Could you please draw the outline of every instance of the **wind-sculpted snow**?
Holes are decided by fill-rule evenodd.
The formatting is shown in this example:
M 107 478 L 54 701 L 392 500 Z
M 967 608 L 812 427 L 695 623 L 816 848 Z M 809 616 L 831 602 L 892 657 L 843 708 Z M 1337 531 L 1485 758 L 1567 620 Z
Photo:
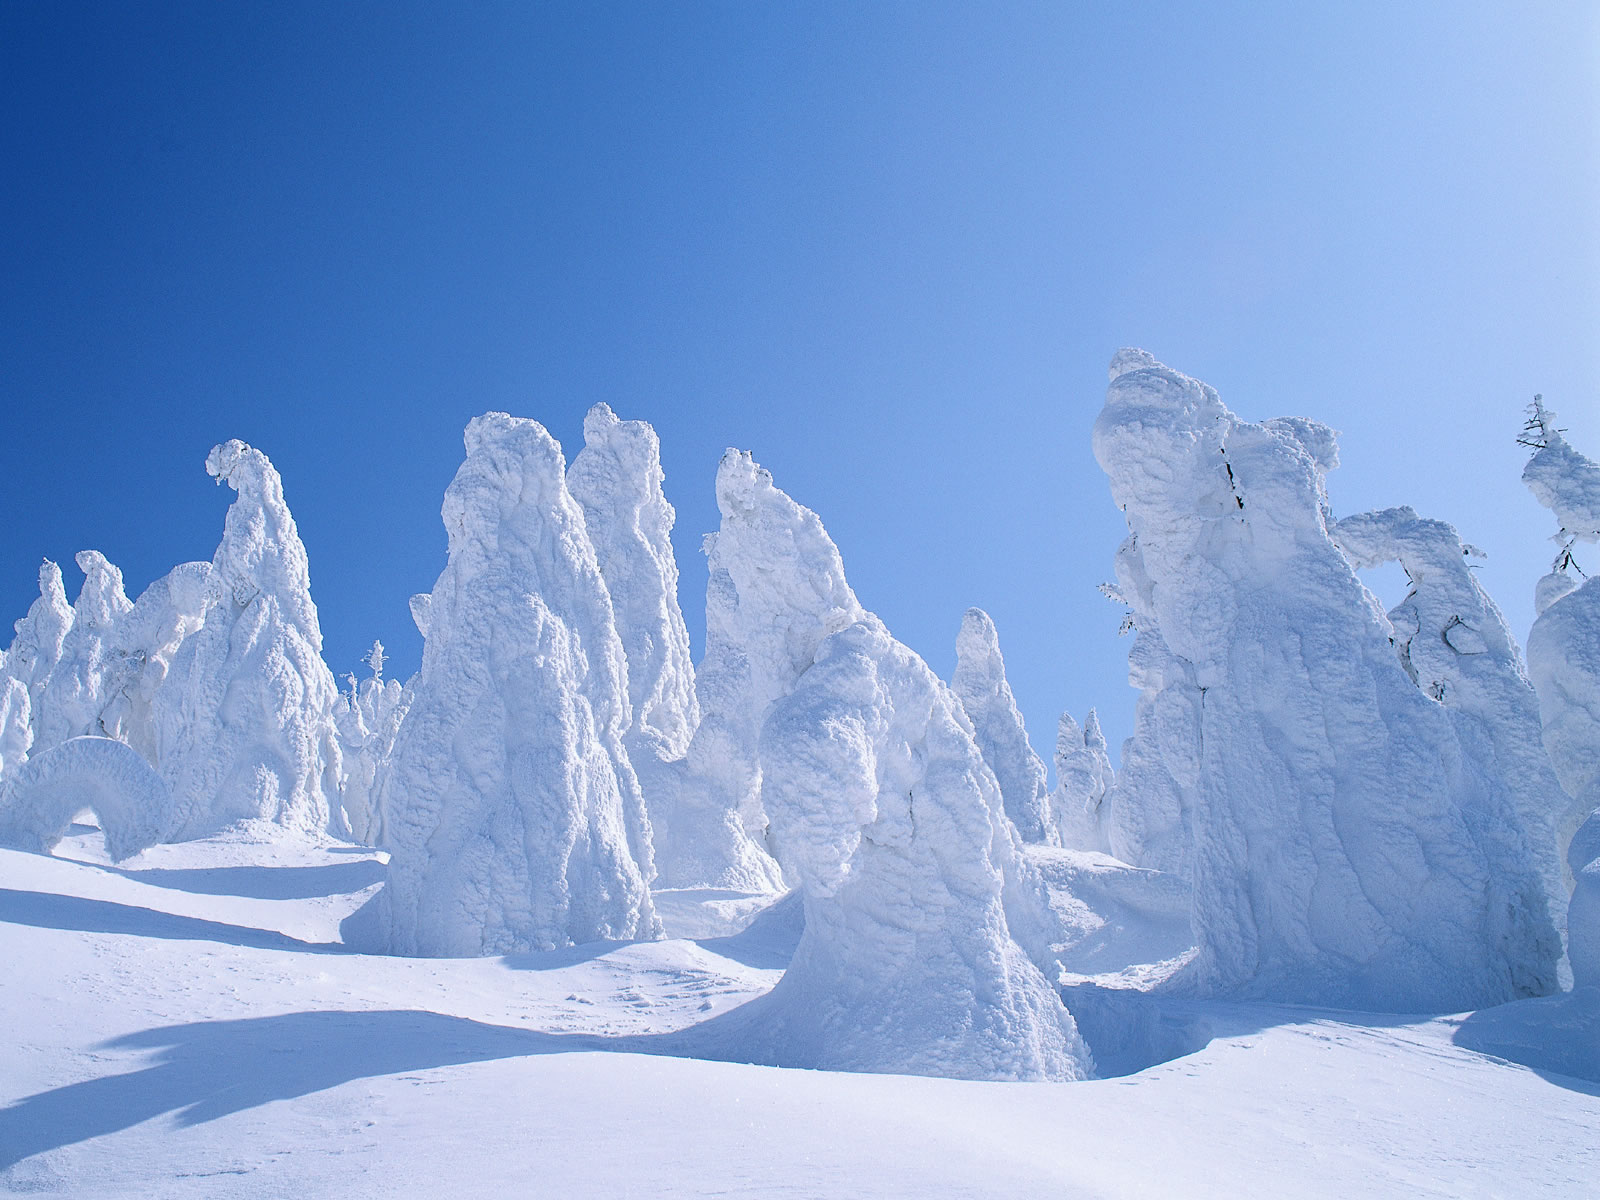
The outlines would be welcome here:
M 684 801 L 738 818 L 743 833 L 722 843 L 726 848 L 705 865 L 722 875 L 722 886 L 759 890 L 780 885 L 777 868 L 770 858 L 760 794 L 759 733 L 768 706 L 788 693 L 812 663 L 822 640 L 865 615 L 846 580 L 841 557 L 815 513 L 789 498 L 747 452 L 729 450 L 720 462 L 716 490 L 721 519 L 719 531 L 706 539 L 708 566 L 706 651 L 695 678 L 701 719 L 689 749 Z
M 749 1052 L 781 1065 L 983 1079 L 1077 1079 L 1091 1073 L 1090 1057 L 1055 990 L 1012 936 L 1006 915 L 1007 867 L 1014 867 L 1021 848 L 959 702 L 915 654 L 894 640 L 875 617 L 868 615 L 823 640 L 795 687 L 772 706 L 761 735 L 762 797 L 785 868 L 800 883 L 806 927 L 792 964 L 772 993 L 747 1011 Z
M 377 795 L 391 855 L 388 883 L 373 901 L 368 935 L 391 953 L 434 956 L 504 954 L 606 939 L 649 938 L 660 932 L 647 889 L 650 829 L 623 741 L 630 725 L 627 670 L 608 595 L 579 505 L 567 490 L 562 450 L 538 422 L 492 413 L 473 419 L 465 433 L 466 459 L 446 492 L 442 513 L 449 540 L 449 559 L 426 604 L 412 606 L 426 629 L 422 667 Z
M 1250 424 L 1228 412 L 1213 389 L 1164 367 L 1142 351 L 1124 351 L 1114 360 L 1106 407 L 1095 425 L 1094 450 L 1128 519 L 1161 637 L 1199 689 L 1196 794 L 1192 805 L 1194 921 L 1199 948 L 1189 979 L 1202 990 L 1391 1011 L 1459 1010 L 1551 991 L 1560 950 L 1527 834 L 1508 790 L 1483 775 L 1472 723 L 1419 691 L 1399 664 L 1384 616 L 1330 536 L 1323 476 L 1337 461 L 1332 431 L 1300 418 Z
M 1497 606 L 1479 585 L 1467 559 L 1482 556 L 1445 523 L 1421 518 L 1407 506 L 1340 519 L 1331 533 L 1351 564 L 1362 569 L 1398 562 L 1411 584 L 1407 595 L 1387 614 L 1400 663 L 1417 687 L 1455 712 L 1463 749 L 1474 759 L 1486 782 L 1511 800 L 1528 835 L 1531 863 L 1544 879 L 1553 921 L 1564 926 L 1567 893 L 1560 861 L 1578 821 L 1541 745 L 1538 697 L 1526 673 L 1519 650 Z
M 69 829 L 76 814 L 87 808 L 98 816 L 110 858 L 119 861 L 162 842 L 174 819 L 171 795 L 165 783 L 142 756 L 122 742 L 98 736 L 76 737 L 32 756 L 14 775 L 0 783 L 0 844 L 38 853 L 49 853 Z
M 708 789 L 686 786 L 688 746 L 700 719 L 688 633 L 677 596 L 678 570 L 670 540 L 675 513 L 664 496 L 658 437 L 645 421 L 620 421 L 607 405 L 599 404 L 584 419 L 585 446 L 568 468 L 567 486 L 580 506 L 612 604 L 618 634 L 626 657 L 632 721 L 625 738 L 629 758 L 638 777 L 650 819 L 658 887 L 720 886 L 762 888 L 773 873 L 732 808 L 709 802 Z
M 60 655 L 39 700 L 35 721 L 38 746 L 51 747 L 77 736 L 104 734 L 99 715 L 109 699 L 107 682 L 115 683 L 116 666 L 109 642 L 133 607 L 125 595 L 121 571 L 95 551 L 82 551 L 75 560 L 86 577 L 73 608 L 71 624 L 62 642 Z
M 1060 717 L 1054 758 L 1059 786 L 1050 800 L 1060 846 L 1078 850 L 1109 852 L 1104 802 L 1116 779 L 1096 711 L 1090 708 L 1082 729 L 1068 711 Z
M 984 610 L 972 607 L 965 613 L 957 640 L 957 664 L 950 684 L 973 725 L 978 747 L 997 778 L 1006 812 L 1026 842 L 1060 844 L 1050 810 L 1045 766 L 1032 748 L 1007 678 L 994 623 Z
M 208 602 L 201 627 L 179 645 L 160 687 L 155 741 L 171 745 L 158 762 L 179 806 L 178 838 L 198 837 L 244 819 L 261 819 L 308 832 L 326 831 L 337 794 L 339 751 L 331 715 L 338 691 L 321 654 L 321 633 L 311 597 L 307 556 L 284 498 L 279 475 L 264 453 L 236 440 L 216 446 L 205 461 L 208 474 L 238 491 L 226 517 L 224 534 L 205 581 Z M 179 584 L 170 575 L 168 601 L 175 610 L 189 607 L 169 589 Z M 184 620 L 169 612 L 153 619 L 156 628 Z M 199 584 L 195 572 L 183 576 L 183 586 Z

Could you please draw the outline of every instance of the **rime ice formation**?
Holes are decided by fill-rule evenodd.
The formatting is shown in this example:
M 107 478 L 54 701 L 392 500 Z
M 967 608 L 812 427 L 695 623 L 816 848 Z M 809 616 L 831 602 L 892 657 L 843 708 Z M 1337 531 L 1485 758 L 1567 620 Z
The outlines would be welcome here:
M 15 637 L 5 657 L 4 668 L 6 675 L 19 681 L 28 689 L 35 740 L 39 735 L 38 715 L 42 693 L 61 656 L 65 640 L 73 619 L 72 608 L 67 599 L 59 565 L 46 559 L 39 570 L 40 596 L 31 605 L 27 614 L 14 625 Z
M 961 704 L 914 653 L 891 638 L 877 618 L 867 615 L 822 641 L 795 687 L 773 705 L 761 733 L 762 798 L 787 870 L 800 882 L 807 923 L 794 959 L 775 989 L 749 1013 L 756 1048 L 769 1060 L 793 1066 L 990 1079 L 1077 1079 L 1092 1071 L 1088 1052 L 1054 989 L 1012 936 L 1006 912 L 1007 869 L 1021 852 L 994 778 L 978 750 Z
M 618 632 L 626 656 L 633 720 L 626 737 L 628 755 L 639 778 L 650 817 L 658 887 L 717 886 L 764 891 L 779 885 L 775 866 L 746 830 L 735 807 L 716 801 L 711 788 L 696 787 L 686 779 L 688 746 L 700 719 L 688 633 L 677 597 L 678 571 L 670 540 L 675 513 L 664 496 L 658 437 L 645 421 L 620 421 L 608 406 L 599 403 L 588 413 L 584 425 L 585 446 L 568 468 L 567 487 L 583 509 L 586 526 L 611 598 Z
M 1116 779 L 1096 711 L 1090 708 L 1082 729 L 1068 711 L 1060 717 L 1054 759 L 1059 782 L 1051 801 L 1051 809 L 1060 845 L 1074 849 L 1109 853 L 1103 804 Z
M 1163 638 L 1154 610 L 1154 587 L 1144 567 L 1137 537 L 1129 536 L 1116 553 L 1117 595 L 1130 606 L 1134 641 L 1129 652 L 1129 681 L 1138 691 L 1133 735 L 1123 742 L 1120 767 L 1101 805 L 1100 822 L 1109 852 L 1125 862 L 1186 878 L 1190 877 L 1192 854 L 1191 813 L 1199 777 L 1201 692 L 1192 665 L 1173 653 Z
M 15 771 L 26 759 L 33 742 L 31 722 L 31 703 L 26 685 L 19 679 L 0 673 L 0 778 Z
M 1572 555 L 1575 542 L 1600 542 L 1600 466 L 1571 447 L 1554 425 L 1555 417 L 1536 400 L 1524 441 L 1535 449 L 1522 477 L 1537 499 L 1554 513 L 1560 528 L 1554 539 L 1560 547 L 1550 574 L 1540 580 L 1536 590 L 1538 616 L 1528 637 L 1527 666 L 1539 699 L 1544 745 L 1559 781 L 1570 798 L 1558 826 L 1564 846 L 1580 822 L 1600 805 L 1600 580 L 1584 581 Z M 1568 861 L 1574 871 L 1585 865 L 1569 856 Z
M 1528 840 L 1510 797 L 1484 778 L 1460 715 L 1428 698 L 1407 678 L 1390 644 L 1388 624 L 1329 535 L 1323 476 L 1337 462 L 1333 432 L 1306 420 L 1247 423 L 1226 410 L 1214 390 L 1161 365 L 1139 350 L 1114 358 L 1106 406 L 1095 425 L 1094 450 L 1128 519 L 1160 635 L 1200 689 L 1197 787 L 1192 812 L 1195 933 L 1200 947 L 1189 979 L 1202 990 L 1389 1011 L 1458 1011 L 1552 990 L 1560 951 Z
M 202 836 L 242 819 L 261 819 L 315 834 L 328 828 L 341 764 L 332 716 L 337 690 L 321 654 L 321 633 L 311 597 L 306 553 L 284 498 L 279 475 L 263 452 L 235 440 L 214 447 L 206 461 L 207 472 L 239 493 L 226 516 L 224 536 L 214 556 L 206 584 L 209 599 L 200 628 L 179 646 L 165 679 L 162 724 L 173 732 L 171 749 L 160 757 L 159 767 L 179 806 L 178 839 Z
M 185 640 L 200 630 L 213 597 L 210 588 L 212 569 L 210 562 L 182 563 L 146 588 L 113 630 L 110 645 L 112 662 L 105 684 L 106 699 L 98 720 L 105 734 L 127 742 L 159 769 L 181 734 L 183 680 L 175 680 L 172 687 L 165 687 L 172 667 Z
M 465 433 L 466 458 L 446 492 L 442 512 L 449 539 L 448 561 L 426 604 L 412 606 L 426 632 L 422 666 L 378 793 L 391 853 L 388 882 L 373 902 L 371 936 L 392 954 L 466 956 L 530 951 L 589 941 L 656 936 L 660 932 L 647 888 L 649 827 L 623 741 L 630 724 L 627 669 L 609 598 L 579 506 L 567 489 L 562 449 L 537 422 L 491 412 L 470 421 Z
M 133 608 L 125 594 L 121 572 L 97 551 L 82 551 L 75 560 L 86 577 L 73 608 L 72 621 L 63 640 L 60 657 L 43 690 L 36 715 L 37 743 L 43 747 L 55 746 L 73 737 L 106 734 L 100 723 L 101 711 L 109 699 L 107 683 L 115 684 L 116 665 L 110 645 L 119 624 Z
M 1457 725 L 1464 749 L 1476 761 L 1487 783 L 1510 798 L 1529 837 L 1531 861 L 1545 881 L 1553 920 L 1563 926 L 1567 901 L 1561 859 L 1576 823 L 1567 813 L 1569 803 L 1541 745 L 1538 698 L 1524 668 L 1522 656 L 1497 606 L 1479 585 L 1467 561 L 1481 553 L 1463 543 L 1454 528 L 1443 522 L 1421 519 L 1409 506 L 1353 516 L 1336 522 L 1331 534 L 1347 558 L 1359 569 L 1397 562 L 1410 580 L 1409 594 L 1387 613 L 1401 666 L 1423 692 L 1460 714 Z
M 98 736 L 75 737 L 31 757 L 16 773 L 0 783 L 0 844 L 39 853 L 48 853 L 69 829 L 74 816 L 86 807 L 93 810 L 100 822 L 109 856 L 119 861 L 161 842 L 174 819 L 171 796 L 164 782 L 143 757 L 122 742 Z
M 1056 844 L 1058 839 L 1050 811 L 1045 767 L 1033 749 L 1007 679 L 994 622 L 984 610 L 970 607 L 964 615 L 957 641 L 957 664 L 950 684 L 974 727 L 977 744 L 999 783 L 1006 812 L 1026 842 Z
M 685 802 L 737 814 L 750 838 L 764 847 L 762 856 L 739 867 L 753 888 L 777 886 L 779 872 L 765 855 L 771 850 L 760 800 L 759 733 L 767 708 L 788 692 L 813 661 L 822 640 L 865 615 L 845 578 L 842 559 L 815 514 L 783 494 L 747 452 L 729 450 L 720 462 L 715 489 L 721 517 L 719 531 L 705 540 L 709 573 L 706 608 L 706 650 L 695 679 L 701 719 L 689 749 Z
M 353 676 L 348 677 L 349 690 L 341 694 L 334 712 L 341 745 L 344 774 L 340 788 L 341 830 L 360 843 L 381 847 L 387 844 L 387 816 L 378 801 L 380 777 L 388 771 L 396 737 L 413 699 L 413 687 L 382 677 L 383 647 L 377 641 L 367 661 L 374 674 L 358 684 Z

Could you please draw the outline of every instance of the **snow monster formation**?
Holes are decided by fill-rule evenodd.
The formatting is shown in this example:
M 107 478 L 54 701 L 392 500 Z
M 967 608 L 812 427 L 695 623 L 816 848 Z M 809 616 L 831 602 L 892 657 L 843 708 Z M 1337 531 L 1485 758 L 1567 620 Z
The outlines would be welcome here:
M 1584 581 L 1572 553 L 1578 542 L 1600 542 L 1600 466 L 1570 446 L 1555 425 L 1555 416 L 1536 399 L 1523 441 L 1535 451 L 1522 476 L 1537 500 L 1554 513 L 1560 528 L 1554 539 L 1560 547 L 1551 571 L 1536 587 L 1537 618 L 1528 638 L 1527 666 L 1539 699 L 1544 744 L 1559 781 L 1570 798 L 1558 827 L 1573 887 L 1568 915 L 1568 949 L 1576 987 L 1600 987 L 1600 578 Z
M 68 831 L 75 815 L 85 808 L 94 810 L 104 834 L 107 853 L 117 862 L 163 841 L 174 819 L 171 795 L 162 779 L 142 756 L 122 742 L 98 736 L 75 737 L 31 757 L 14 773 L 0 783 L 0 844 L 47 855 Z
M 339 823 L 344 833 L 362 844 L 383 847 L 387 841 L 387 821 L 378 800 L 380 776 L 387 771 L 398 731 L 412 703 L 413 689 L 397 680 L 383 678 L 384 647 L 376 640 L 365 661 L 373 674 L 358 684 L 353 675 L 347 676 L 349 690 L 341 695 L 334 714 L 341 746 L 344 775 L 341 781 Z
M 1091 708 L 1081 729 L 1069 711 L 1060 717 L 1054 758 L 1059 785 L 1051 798 L 1051 810 L 1060 846 L 1072 849 L 1110 853 L 1106 830 L 1104 802 L 1116 779 L 1096 711 Z
M 1557 827 L 1567 820 L 1568 803 L 1541 743 L 1538 698 L 1524 668 L 1522 655 L 1497 606 L 1479 585 L 1467 559 L 1482 555 L 1445 522 L 1421 519 L 1409 506 L 1340 519 L 1330 532 L 1347 559 L 1359 569 L 1398 562 L 1411 583 L 1407 595 L 1387 614 L 1400 664 L 1417 687 L 1459 715 L 1456 724 L 1461 738 L 1474 747 L 1489 786 L 1504 789 L 1528 836 L 1531 861 L 1543 879 L 1551 915 L 1558 928 L 1565 926 L 1567 895 L 1559 856 L 1572 832 Z
M 631 725 L 627 664 L 582 510 L 566 486 L 566 464 L 558 443 L 535 421 L 492 412 L 471 420 L 465 432 L 466 458 L 445 494 L 442 515 L 448 534 L 448 561 L 428 600 L 412 604 L 426 639 L 411 706 L 397 733 L 388 771 L 378 786 L 391 857 L 387 884 L 349 927 L 355 940 L 395 954 L 447 957 L 518 953 L 598 940 L 652 938 L 660 933 L 648 890 L 651 831 L 623 741 Z
M 1390 642 L 1390 627 L 1331 536 L 1323 476 L 1337 463 L 1333 431 L 1299 418 L 1252 424 L 1227 411 L 1214 390 L 1165 367 L 1142 351 L 1123 351 L 1113 360 L 1107 401 L 1094 430 L 1094 451 L 1128 520 L 1140 572 L 1152 584 L 1144 596 L 1169 651 L 1186 666 L 1198 691 L 1198 769 L 1192 810 L 1195 958 L 1187 978 L 1199 991 L 1385 1011 L 1459 1011 L 1552 991 L 1560 949 L 1533 850 L 1511 794 L 1473 725 L 1420 690 L 1405 673 Z
M 110 699 L 109 688 L 116 685 L 116 660 L 110 643 L 118 627 L 134 607 L 125 595 L 122 572 L 97 551 L 87 550 L 76 554 L 76 563 L 86 576 L 72 611 L 72 620 L 62 642 L 59 658 L 43 690 L 36 710 L 37 745 L 50 748 L 74 737 L 106 734 L 101 724 L 101 712 Z
M 155 701 L 153 742 L 172 747 L 156 761 L 179 807 L 174 841 L 200 837 L 242 820 L 263 820 L 318 836 L 328 830 L 341 765 L 332 714 L 337 694 L 334 680 L 321 655 L 321 632 L 311 596 L 307 556 L 284 498 L 280 476 L 264 453 L 236 439 L 213 448 L 206 461 L 207 473 L 239 493 L 227 513 L 223 537 L 206 576 L 207 603 L 200 628 L 179 645 Z M 163 616 L 154 625 L 182 623 Z
M 967 609 L 957 639 L 957 663 L 950 683 L 972 724 L 980 751 L 999 783 L 1006 812 L 1026 842 L 1059 844 L 1050 809 L 1045 767 L 1028 740 L 1025 726 L 1006 676 L 995 624 L 986 612 L 978 608 Z
M 619 420 L 608 406 L 600 403 L 589 412 L 584 423 L 585 448 L 575 457 L 567 474 L 567 486 L 580 505 L 611 600 L 627 664 L 632 720 L 624 742 L 642 788 L 651 824 L 658 886 L 668 888 L 707 886 L 762 891 L 780 887 L 776 866 L 747 830 L 737 808 L 714 786 L 695 786 L 688 778 L 687 754 L 700 718 L 688 632 L 678 600 L 678 570 L 670 539 L 676 513 L 664 495 L 658 436 L 647 422 Z
M 73 610 L 66 597 L 61 570 L 55 562 L 45 559 L 39 570 L 40 597 L 32 603 L 27 614 L 14 624 L 15 637 L 5 656 L 4 671 L 7 676 L 20 682 L 27 689 L 33 741 L 39 740 L 38 715 L 44 690 L 61 657 L 66 637 L 73 620 Z
M 715 547 L 716 563 L 735 589 L 729 609 L 744 621 L 747 696 L 764 697 L 756 773 L 773 846 L 802 894 L 806 927 L 792 963 L 772 993 L 739 1011 L 740 1048 L 763 1061 L 792 1066 L 989 1079 L 1073 1079 L 1088 1076 L 1092 1065 L 1072 1018 L 1028 952 L 1040 953 L 1041 929 L 1013 927 L 1033 920 L 1021 844 L 960 702 L 929 668 L 854 600 L 837 551 L 815 515 L 781 492 L 747 454 L 728 454 L 718 475 L 718 494 L 727 519 Z

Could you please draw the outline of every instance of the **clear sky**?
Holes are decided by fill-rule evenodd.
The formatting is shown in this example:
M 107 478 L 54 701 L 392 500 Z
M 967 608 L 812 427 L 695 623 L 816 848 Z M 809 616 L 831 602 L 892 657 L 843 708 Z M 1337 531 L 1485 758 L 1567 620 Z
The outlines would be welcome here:
M 1524 638 L 1552 524 L 1520 487 L 1519 409 L 1539 390 L 1591 456 L 1600 456 L 1600 8 L 1593 4 L 669 3 L 7 4 L 0 5 L 0 614 L 24 614 L 42 555 L 61 561 L 76 592 L 75 550 L 103 549 L 137 591 L 179 561 L 211 557 L 228 497 L 202 471 L 211 444 L 240 436 L 273 457 L 309 551 L 329 664 L 341 674 L 380 636 L 405 674 L 421 657 L 406 598 L 431 586 L 445 555 L 438 511 L 468 417 L 493 408 L 538 418 L 575 454 L 585 410 L 599 400 L 660 430 L 689 622 L 699 648 L 705 575 L 699 538 L 716 525 L 713 473 L 724 446 L 747 448 L 828 525 L 861 600 L 945 675 L 964 608 L 990 610 L 1036 746 L 1048 757 L 1057 713 L 1099 705 L 1113 744 L 1132 727 L 1119 610 L 1096 593 L 1124 529 L 1088 445 L 1111 353 L 1131 343 L 1208 382 L 1243 416 L 1310 415 L 1343 430 L 1343 465 L 1329 480 L 1336 513 L 1404 503 L 1451 522 L 1492 556 L 1480 576 Z

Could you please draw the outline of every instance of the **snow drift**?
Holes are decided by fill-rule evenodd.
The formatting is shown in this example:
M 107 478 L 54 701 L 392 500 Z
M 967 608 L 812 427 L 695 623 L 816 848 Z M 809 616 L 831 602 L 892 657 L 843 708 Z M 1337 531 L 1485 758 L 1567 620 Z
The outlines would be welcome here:
M 1094 451 L 1126 516 L 1140 569 L 1151 585 L 1139 596 L 1197 691 L 1197 751 L 1193 828 L 1194 927 L 1199 949 L 1188 978 L 1200 990 L 1387 1011 L 1460 1010 L 1551 991 L 1560 949 L 1527 833 L 1508 789 L 1486 775 L 1471 726 L 1417 688 L 1397 660 L 1388 623 L 1331 537 L 1323 478 L 1337 460 L 1333 431 L 1301 418 L 1249 424 L 1225 409 L 1214 390 L 1167 368 L 1142 351 L 1122 351 L 1113 361 L 1106 405 L 1094 428 Z
M 448 561 L 427 601 L 413 604 L 426 639 L 410 709 L 397 731 L 389 769 L 378 786 L 391 856 L 388 881 L 365 915 L 364 939 L 395 954 L 438 956 L 504 954 L 592 941 L 658 936 L 659 930 L 649 895 L 650 829 L 624 743 L 631 722 L 627 668 L 610 601 L 580 507 L 568 490 L 560 445 L 535 421 L 491 413 L 472 419 L 465 432 L 466 459 L 445 494 L 442 514 L 449 538 Z

